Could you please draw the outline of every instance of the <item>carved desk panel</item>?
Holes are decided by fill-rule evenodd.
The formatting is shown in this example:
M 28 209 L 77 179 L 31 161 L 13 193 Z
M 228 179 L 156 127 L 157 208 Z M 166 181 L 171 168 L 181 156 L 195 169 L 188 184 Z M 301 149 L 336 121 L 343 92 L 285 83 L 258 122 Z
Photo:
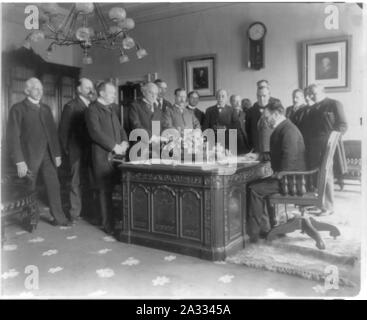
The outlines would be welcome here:
M 137 165 L 127 163 L 120 166 L 122 174 L 122 210 L 120 218 L 122 228 L 119 234 L 119 240 L 124 242 L 137 244 L 194 256 L 211 260 L 222 260 L 236 251 L 243 248 L 245 244 L 246 222 L 246 184 L 256 179 L 271 175 L 271 170 L 268 163 L 253 164 L 239 164 L 235 170 L 213 168 L 204 170 L 200 167 L 158 165 Z

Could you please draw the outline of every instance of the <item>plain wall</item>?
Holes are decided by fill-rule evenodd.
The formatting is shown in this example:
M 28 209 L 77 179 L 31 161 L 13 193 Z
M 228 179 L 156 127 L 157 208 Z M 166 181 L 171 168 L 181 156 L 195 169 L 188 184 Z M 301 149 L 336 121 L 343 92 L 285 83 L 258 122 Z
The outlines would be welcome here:
M 72 47 L 57 47 L 53 52 L 50 58 L 47 57 L 47 53 L 46 51 L 50 43 L 50 40 L 40 41 L 41 42 L 32 43 L 32 49 L 45 60 L 49 62 L 54 63 L 72 66 L 80 66 L 79 58 L 75 55 L 79 54 L 75 52 L 79 48 L 75 49 Z M 7 21 L 3 19 L 2 22 L 2 40 L 1 45 L 2 51 L 7 51 L 11 50 L 16 49 L 22 46 L 27 35 L 29 31 L 25 29 L 24 25 L 13 22 Z
M 229 94 L 236 93 L 249 98 L 254 102 L 256 97 L 256 81 L 264 78 L 270 81 L 273 96 L 280 98 L 285 107 L 291 105 L 291 91 L 301 86 L 302 64 L 302 41 L 346 35 L 352 35 L 351 58 L 351 90 L 347 92 L 328 93 L 328 96 L 339 100 L 343 103 L 349 124 L 349 129 L 346 135 L 348 139 L 360 139 L 361 135 L 360 117 L 362 116 L 363 94 L 362 69 L 359 61 L 366 58 L 363 51 L 362 10 L 355 4 L 335 4 L 339 9 L 339 30 L 327 30 L 324 26 L 325 15 L 324 10 L 328 4 L 308 3 L 281 3 L 277 4 L 233 3 L 226 6 L 182 16 L 138 24 L 131 34 L 150 54 L 140 61 L 136 57 L 133 49 L 129 53 L 131 61 L 125 64 L 118 64 L 118 53 L 105 50 L 98 50 L 93 52 L 94 64 L 83 68 L 82 74 L 94 79 L 119 78 L 119 83 L 144 79 L 146 74 L 155 72 L 168 83 L 169 89 L 168 99 L 173 100 L 173 92 L 175 88 L 184 86 L 182 72 L 182 58 L 213 53 L 217 55 L 217 87 L 227 89 Z M 255 21 L 261 21 L 267 26 L 267 32 L 265 43 L 265 68 L 258 71 L 247 69 L 248 50 L 246 32 L 249 25 Z M 202 101 L 199 108 L 203 109 L 216 103 L 214 101 Z

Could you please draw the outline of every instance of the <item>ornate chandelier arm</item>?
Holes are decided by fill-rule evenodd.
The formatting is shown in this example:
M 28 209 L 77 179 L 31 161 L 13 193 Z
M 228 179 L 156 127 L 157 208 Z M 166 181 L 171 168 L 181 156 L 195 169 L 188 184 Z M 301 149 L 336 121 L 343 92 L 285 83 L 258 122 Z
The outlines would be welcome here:
M 75 4 L 73 4 L 71 9 L 68 15 L 67 16 L 59 26 L 56 31 L 58 33 L 59 33 L 61 29 L 65 28 L 69 22 L 70 18 L 72 17 L 74 12 L 76 8 Z
M 102 33 L 105 40 L 106 41 L 108 41 L 107 36 L 108 35 L 107 24 L 105 20 L 104 19 L 103 15 L 101 13 L 99 6 L 99 4 L 95 3 L 95 7 L 97 15 L 97 16 L 103 27 L 104 31 L 103 33 Z
M 111 50 L 118 49 L 121 48 L 117 45 L 113 45 L 109 44 L 108 45 L 104 45 L 99 42 L 93 42 L 93 46 L 105 49 L 109 49 Z
M 61 45 L 69 46 L 77 44 L 80 44 L 80 41 L 67 39 L 65 38 L 60 38 L 56 36 L 52 35 L 46 35 L 45 38 L 54 41 L 50 44 L 54 45 L 63 46 Z
M 49 30 L 53 33 L 57 33 L 57 32 L 53 26 L 48 23 L 45 23 L 45 24 Z
M 65 41 L 73 41 L 71 40 L 70 40 L 70 36 L 74 27 L 74 24 L 75 26 L 77 20 L 78 14 L 74 14 L 76 15 L 73 15 L 72 20 L 71 19 L 69 30 L 67 32 L 67 36 L 66 34 Z M 75 42 L 78 43 L 80 42 Z

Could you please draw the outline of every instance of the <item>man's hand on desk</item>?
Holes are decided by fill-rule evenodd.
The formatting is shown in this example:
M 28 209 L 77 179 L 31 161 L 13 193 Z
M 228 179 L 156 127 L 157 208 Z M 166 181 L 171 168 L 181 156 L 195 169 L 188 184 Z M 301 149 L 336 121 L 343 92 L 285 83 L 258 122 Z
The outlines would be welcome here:
M 62 162 L 61 157 L 55 157 L 55 159 L 56 167 L 60 167 L 60 166 Z
M 150 143 L 156 143 L 160 141 L 160 140 L 159 136 L 153 135 L 152 136 L 150 139 Z
M 271 177 L 272 178 L 280 180 L 282 177 L 279 172 L 274 172 Z
M 116 144 L 112 151 L 116 154 L 118 155 L 122 155 L 124 151 L 123 150 L 122 146 L 118 144 Z
M 122 149 L 122 153 L 125 154 L 127 149 L 128 149 L 129 145 L 130 144 L 126 141 L 123 141 L 120 145 Z
M 26 176 L 28 169 L 27 164 L 24 162 L 20 162 L 16 164 L 17 168 L 17 173 L 20 178 L 22 178 Z
M 251 161 L 255 161 L 259 159 L 259 155 L 258 153 L 254 153 L 250 152 L 251 153 L 247 153 L 245 156 L 246 160 Z

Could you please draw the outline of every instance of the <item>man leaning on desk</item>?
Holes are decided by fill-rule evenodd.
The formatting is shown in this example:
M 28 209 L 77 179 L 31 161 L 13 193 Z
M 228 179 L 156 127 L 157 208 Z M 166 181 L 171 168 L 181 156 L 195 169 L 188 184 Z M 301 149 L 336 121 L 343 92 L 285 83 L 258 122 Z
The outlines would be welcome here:
M 105 232 L 109 234 L 113 234 L 114 228 L 112 197 L 112 192 L 118 176 L 108 159 L 108 155 L 112 152 L 118 155 L 124 155 L 129 145 L 126 133 L 120 122 L 114 109 L 114 104 L 116 97 L 116 88 L 111 82 L 102 82 L 97 88 L 98 99 L 90 105 L 86 112 L 86 120 L 88 131 L 92 141 L 92 166 L 96 185 L 99 191 L 99 200 L 102 222 L 102 227 Z

